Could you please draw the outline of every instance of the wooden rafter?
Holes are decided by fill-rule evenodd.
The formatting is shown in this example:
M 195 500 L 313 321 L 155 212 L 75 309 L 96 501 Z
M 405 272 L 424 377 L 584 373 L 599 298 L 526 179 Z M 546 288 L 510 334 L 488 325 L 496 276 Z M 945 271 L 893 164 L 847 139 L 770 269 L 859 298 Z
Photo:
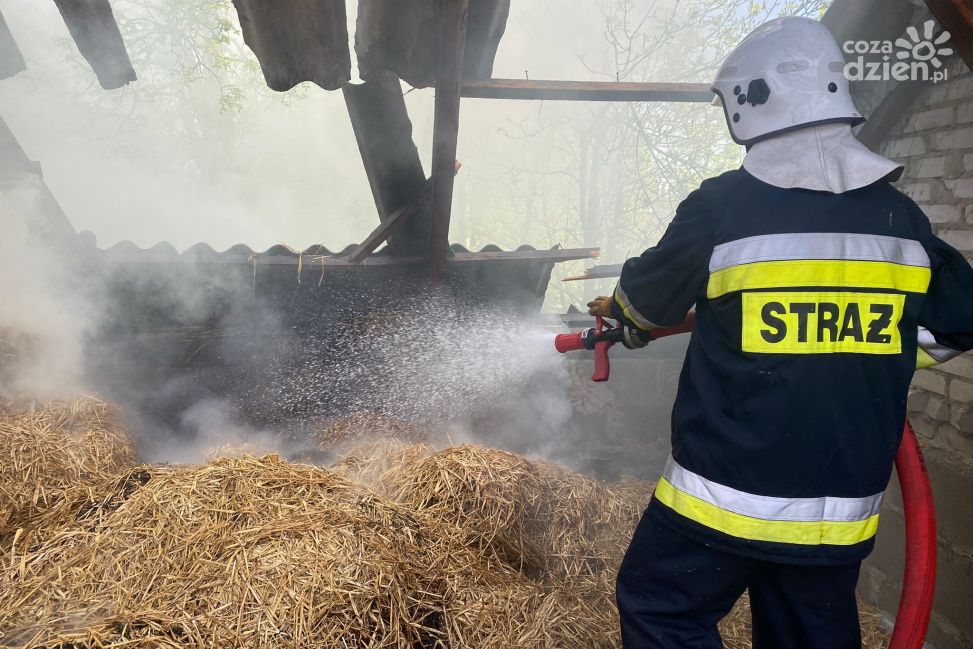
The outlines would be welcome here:
M 442 4 L 442 39 L 435 102 L 434 135 L 432 165 L 432 221 L 429 256 L 430 272 L 434 281 L 440 281 L 444 278 L 446 257 L 448 253 L 448 236 L 454 185 L 456 154 L 458 135 L 460 102 L 464 64 L 465 39 L 469 8 L 469 0 L 445 0 Z
M 641 83 L 619 82 L 589 82 L 545 80 L 488 79 L 487 80 L 467 81 L 463 84 L 462 96 L 466 98 L 476 98 L 530 100 L 607 101 L 658 101 L 681 102 L 711 102 L 714 96 L 708 83 Z
M 406 205 L 396 210 L 384 219 L 366 238 L 357 250 L 347 258 L 353 263 L 359 263 L 363 261 L 376 250 L 379 246 L 390 238 L 404 223 L 415 215 L 420 209 L 423 201 L 428 195 L 431 186 L 427 185 L 425 190 L 415 199 Z

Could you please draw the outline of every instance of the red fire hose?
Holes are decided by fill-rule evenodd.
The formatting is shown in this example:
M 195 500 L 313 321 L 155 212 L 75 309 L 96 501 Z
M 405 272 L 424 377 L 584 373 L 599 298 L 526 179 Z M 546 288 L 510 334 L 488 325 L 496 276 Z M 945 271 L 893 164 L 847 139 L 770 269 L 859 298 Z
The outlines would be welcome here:
M 921 649 L 927 632 L 933 602 L 936 574 L 937 537 L 933 496 L 923 456 L 911 424 L 906 420 L 902 441 L 895 460 L 902 495 L 906 533 L 905 565 L 902 591 L 889 649 Z
M 905 565 L 902 592 L 888 649 L 922 649 L 931 613 L 936 574 L 936 545 L 937 541 L 934 504 L 930 482 L 919 444 L 910 423 L 906 420 L 901 443 L 895 459 L 895 464 L 902 495 L 906 534 Z M 595 355 L 595 381 L 606 381 L 609 375 L 608 351 L 613 342 L 592 342 L 604 332 L 600 317 L 597 328 L 586 332 L 556 336 L 555 347 L 562 352 L 593 348 Z M 649 334 L 652 340 L 693 330 L 696 312 L 691 312 L 684 323 L 676 326 L 655 329 Z

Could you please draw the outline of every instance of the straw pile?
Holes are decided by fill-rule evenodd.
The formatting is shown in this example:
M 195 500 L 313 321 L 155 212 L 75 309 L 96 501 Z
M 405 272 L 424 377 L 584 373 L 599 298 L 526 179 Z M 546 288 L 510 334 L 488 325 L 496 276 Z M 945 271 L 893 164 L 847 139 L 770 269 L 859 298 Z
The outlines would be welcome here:
M 352 447 L 345 458 L 331 469 L 287 462 L 276 456 L 223 458 L 195 467 L 143 466 L 92 479 L 85 488 L 67 492 L 42 517 L 33 536 L 13 542 L 0 563 L 0 646 L 87 649 L 97 647 L 241 647 L 264 649 L 302 646 L 385 649 L 609 649 L 617 647 L 617 615 L 613 604 L 614 573 L 652 485 L 632 480 L 612 486 L 564 469 L 493 449 L 466 445 L 435 452 L 428 445 L 379 441 Z M 728 648 L 749 647 L 749 628 L 744 604 L 724 624 Z
M 53 402 L 24 409 L 0 408 L 0 537 L 6 536 L 21 527 L 28 527 L 31 519 L 56 502 L 66 493 L 97 482 L 103 477 L 115 474 L 135 461 L 134 449 L 115 407 L 94 398 L 83 398 L 70 402 Z
M 607 634 L 597 611 L 577 615 L 594 604 L 578 589 L 546 588 L 497 563 L 485 562 L 466 533 L 444 521 L 386 500 L 332 471 L 268 456 L 218 460 L 200 467 L 141 467 L 122 479 L 107 480 L 89 490 L 98 498 L 81 497 L 56 508 L 69 523 L 46 531 L 36 547 L 12 549 L 0 586 L 0 643 L 11 646 L 114 646 L 137 640 L 141 646 L 246 647 L 286 647 L 312 642 L 323 647 L 396 647 L 416 649 L 439 647 L 546 647 L 579 633 L 584 639 Z

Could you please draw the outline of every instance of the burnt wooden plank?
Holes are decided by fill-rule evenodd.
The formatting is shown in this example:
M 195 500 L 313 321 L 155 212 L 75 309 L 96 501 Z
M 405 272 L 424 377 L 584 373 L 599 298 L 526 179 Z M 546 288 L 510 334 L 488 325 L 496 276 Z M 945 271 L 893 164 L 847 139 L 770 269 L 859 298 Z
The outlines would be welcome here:
M 566 277 L 561 281 L 573 281 L 599 279 L 620 277 L 623 268 L 623 264 L 608 264 L 591 267 L 581 274 Z
M 477 98 L 523 100 L 609 101 L 712 102 L 714 95 L 708 84 L 697 83 L 580 82 L 576 81 L 500 79 L 477 80 L 463 83 L 462 96 L 466 98 Z
M 100 85 L 106 89 L 116 89 L 136 80 L 136 74 L 132 66 L 123 40 L 108 0 L 54 0 L 80 53 L 88 61 L 98 78 Z
M 418 212 L 425 193 L 409 204 L 395 211 L 381 222 L 379 226 L 366 238 L 355 252 L 348 258 L 351 263 L 360 263 L 373 252 L 410 218 Z
M 454 185 L 462 82 L 463 77 L 466 30 L 470 0 L 444 0 L 442 7 L 442 36 L 439 67 L 436 86 L 433 153 L 432 162 L 432 218 L 429 254 L 430 274 L 434 281 L 442 280 L 445 270 L 445 262 L 448 251 L 448 236 Z

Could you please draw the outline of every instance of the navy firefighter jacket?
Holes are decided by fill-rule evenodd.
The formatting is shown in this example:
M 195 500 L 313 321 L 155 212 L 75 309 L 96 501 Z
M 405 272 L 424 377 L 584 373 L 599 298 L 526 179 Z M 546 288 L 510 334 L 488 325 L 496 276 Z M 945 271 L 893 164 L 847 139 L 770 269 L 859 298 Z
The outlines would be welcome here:
M 625 262 L 612 307 L 618 320 L 643 329 L 678 324 L 695 303 L 696 319 L 672 415 L 672 453 L 647 512 L 684 534 L 728 551 L 769 560 L 819 564 L 853 562 L 865 557 L 873 546 L 883 492 L 887 486 L 904 425 L 908 389 L 915 367 L 931 365 L 973 348 L 973 270 L 960 253 L 932 234 L 929 222 L 915 203 L 884 180 L 843 194 L 774 187 L 739 169 L 708 180 L 685 199 L 658 245 Z

